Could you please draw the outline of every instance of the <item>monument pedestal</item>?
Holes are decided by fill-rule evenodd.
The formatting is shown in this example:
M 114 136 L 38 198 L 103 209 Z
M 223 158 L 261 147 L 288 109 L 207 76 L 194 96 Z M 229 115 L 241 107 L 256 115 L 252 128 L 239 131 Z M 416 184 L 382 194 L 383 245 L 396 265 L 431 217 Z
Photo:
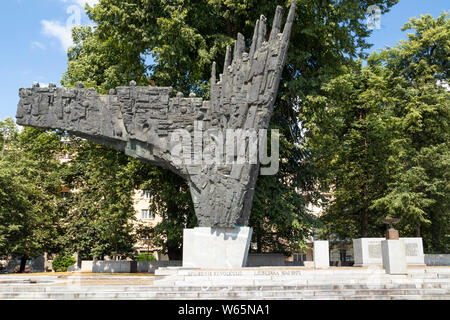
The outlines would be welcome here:
M 197 227 L 192 229 L 184 229 L 183 236 L 183 268 L 240 268 L 246 266 L 252 233 L 252 228 L 248 227 L 222 228 Z
M 387 274 L 407 274 L 406 269 L 406 253 L 405 244 L 403 240 L 382 240 L 381 243 L 382 258 L 383 266 Z
M 381 243 L 386 238 L 360 238 L 358 239 L 353 239 L 354 263 L 354 267 L 383 266 L 382 260 Z M 403 240 L 405 245 L 406 261 L 407 265 L 412 266 L 425 266 L 423 249 L 422 238 L 419 237 L 415 238 L 411 238 L 401 238 L 398 240 Z
M 313 242 L 314 248 L 313 253 L 314 267 L 317 268 L 328 268 L 329 266 L 329 245 L 328 241 L 315 241 Z

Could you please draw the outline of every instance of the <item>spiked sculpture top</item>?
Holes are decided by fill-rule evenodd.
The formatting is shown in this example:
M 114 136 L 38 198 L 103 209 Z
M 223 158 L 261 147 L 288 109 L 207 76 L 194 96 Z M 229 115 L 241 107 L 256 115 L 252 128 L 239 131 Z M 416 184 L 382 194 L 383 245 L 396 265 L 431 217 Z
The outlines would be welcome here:
M 199 165 L 190 168 L 175 162 L 168 148 L 170 136 L 176 129 L 185 129 L 192 134 L 194 121 L 201 120 L 206 129 L 264 129 L 268 127 L 288 46 L 295 8 L 293 0 L 283 32 L 280 33 L 282 15 L 280 6 L 277 7 L 270 38 L 266 39 L 266 18 L 263 16 L 257 21 L 249 54 L 245 50 L 244 36 L 239 33 L 234 48 L 233 59 L 229 45 L 227 48 L 224 69 L 219 82 L 216 81 L 215 63 L 213 63 L 211 78 L 211 101 L 205 101 L 201 98 L 192 97 L 186 98 L 180 92 L 173 98 L 168 97 L 173 88 L 167 87 L 137 87 L 134 81 L 128 86 L 118 87 L 107 95 L 98 95 L 94 88 L 86 89 L 80 84 L 77 88 L 57 88 L 53 84 L 46 88 L 40 88 L 38 83 L 31 88 L 20 88 L 20 99 L 16 116 L 19 125 L 66 130 L 70 133 L 123 151 L 130 156 L 171 170 L 186 179 L 189 184 L 199 226 L 210 227 L 230 227 L 247 224 L 252 203 L 255 183 L 259 172 L 259 164 Z

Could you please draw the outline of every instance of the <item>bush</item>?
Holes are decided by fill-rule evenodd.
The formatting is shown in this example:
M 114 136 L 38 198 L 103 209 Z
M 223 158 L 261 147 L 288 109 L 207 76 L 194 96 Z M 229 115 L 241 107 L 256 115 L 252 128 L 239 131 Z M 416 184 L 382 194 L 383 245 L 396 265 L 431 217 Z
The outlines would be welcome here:
M 149 254 L 141 253 L 142 254 L 138 254 L 135 259 L 137 261 L 155 261 L 156 259 L 154 255 L 153 254 Z
M 69 267 L 75 264 L 75 260 L 72 256 L 66 255 L 58 255 L 53 259 L 52 264 L 52 269 L 56 272 L 66 272 L 68 268 Z

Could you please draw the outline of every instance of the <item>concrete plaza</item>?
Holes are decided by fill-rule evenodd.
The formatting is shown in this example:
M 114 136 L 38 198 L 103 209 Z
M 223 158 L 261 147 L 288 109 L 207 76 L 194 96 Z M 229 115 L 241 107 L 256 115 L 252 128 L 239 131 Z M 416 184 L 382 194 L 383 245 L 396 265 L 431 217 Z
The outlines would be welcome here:
M 85 300 L 96 299 L 103 300 L 118 299 L 122 300 L 157 299 L 282 299 L 309 300 L 357 300 L 361 299 L 392 300 L 400 299 L 429 300 L 450 300 L 450 267 L 408 267 L 406 275 L 390 275 L 380 268 L 339 267 L 341 268 L 316 269 L 301 267 L 271 267 L 224 269 L 191 269 L 170 267 L 157 270 L 156 275 L 146 273 L 136 274 L 53 273 L 0 275 L 0 299 L 34 299 Z

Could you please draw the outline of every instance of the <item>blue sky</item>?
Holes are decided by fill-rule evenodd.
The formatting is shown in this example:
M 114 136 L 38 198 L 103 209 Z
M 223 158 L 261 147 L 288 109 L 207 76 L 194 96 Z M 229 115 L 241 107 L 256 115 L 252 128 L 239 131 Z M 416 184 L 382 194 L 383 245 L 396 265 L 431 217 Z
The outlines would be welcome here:
M 95 4 L 99 0 L 8 0 L 2 2 L 2 7 L 0 23 L 0 39 L 3 44 L 0 53 L 0 120 L 9 117 L 14 117 L 18 99 L 18 89 L 22 87 L 30 87 L 35 80 L 46 85 L 51 81 L 59 86 L 59 82 L 67 66 L 67 57 L 65 51 L 71 43 L 69 26 L 75 24 L 90 24 L 89 20 L 84 14 L 84 3 Z M 372 50 L 378 50 L 388 46 L 394 46 L 400 39 L 406 39 L 406 34 L 400 30 L 404 23 L 411 17 L 417 17 L 421 14 L 430 14 L 436 17 L 443 11 L 449 11 L 449 2 L 444 0 L 401 0 L 388 14 L 381 16 L 381 29 L 375 29 L 368 41 L 374 44 Z

